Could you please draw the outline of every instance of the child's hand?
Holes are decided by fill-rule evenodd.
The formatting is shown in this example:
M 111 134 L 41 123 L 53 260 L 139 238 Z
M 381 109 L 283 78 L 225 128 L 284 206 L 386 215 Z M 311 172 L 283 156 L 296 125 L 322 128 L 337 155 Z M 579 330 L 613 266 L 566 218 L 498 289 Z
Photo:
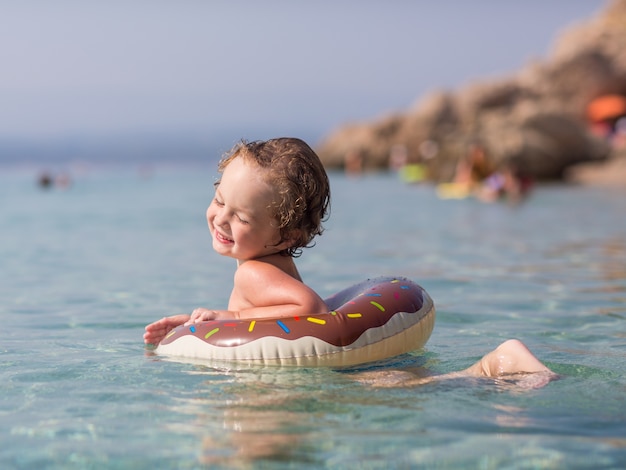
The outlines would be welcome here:
M 189 320 L 190 316 L 186 314 L 181 314 L 163 318 L 146 326 L 143 338 L 145 343 L 148 344 L 158 345 L 163 338 L 173 329 Z
M 192 313 L 189 319 L 184 325 L 188 325 L 204 321 L 213 320 L 217 319 L 217 311 L 211 310 L 204 308 L 196 308 Z

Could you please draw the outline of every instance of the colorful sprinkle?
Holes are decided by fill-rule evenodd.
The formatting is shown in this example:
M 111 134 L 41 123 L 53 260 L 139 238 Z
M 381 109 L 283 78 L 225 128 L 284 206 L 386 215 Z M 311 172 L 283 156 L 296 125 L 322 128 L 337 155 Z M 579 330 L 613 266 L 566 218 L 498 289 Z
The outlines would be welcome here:
M 312 317 L 307 317 L 307 320 L 310 322 L 322 325 L 326 325 L 326 321 L 318 318 Z
M 278 320 L 277 319 L 277 323 L 285 333 L 290 333 L 290 331 L 289 329 L 282 321 Z
M 252 320 L 254 321 L 251 321 L 248 329 L 248 332 L 252 332 L 254 329 L 256 324 L 256 320 Z
M 374 301 L 370 301 L 370 305 L 371 304 L 377 307 L 377 308 L 383 312 L 385 311 L 385 308 L 380 304 L 379 303 Z
M 362 317 L 362 314 L 360 313 L 350 313 L 352 314 L 348 314 L 346 315 L 350 318 L 358 318 Z M 374 303 L 373 301 L 372 303 Z
M 207 333 L 204 337 L 206 339 L 213 335 L 219 331 L 219 328 L 215 328 Z
M 366 294 L 366 296 L 371 296 L 380 297 L 383 295 L 379 293 L 368 293 L 370 294 Z
M 191 327 L 189 328 L 192 333 L 195 333 L 196 331 L 196 327 L 192 325 L 193 326 L 189 326 Z
M 396 283 L 401 282 L 399 280 L 395 279 L 390 282 L 392 283 Z
M 168 334 L 166 335 L 165 339 L 169 338 L 170 337 L 176 333 L 176 332 L 177 331 L 173 330 Z
M 330 314 L 336 316 L 337 315 L 337 311 L 331 311 Z

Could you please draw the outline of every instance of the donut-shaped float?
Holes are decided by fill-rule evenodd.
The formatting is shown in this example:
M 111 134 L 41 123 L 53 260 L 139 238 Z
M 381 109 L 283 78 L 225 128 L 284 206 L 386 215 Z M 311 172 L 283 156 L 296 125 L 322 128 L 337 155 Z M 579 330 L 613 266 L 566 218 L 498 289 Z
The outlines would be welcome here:
M 315 366 L 350 366 L 392 357 L 420 348 L 426 343 L 434 327 L 435 313 L 433 301 L 423 288 L 406 278 L 390 278 L 386 277 L 367 280 L 346 289 L 325 300 L 329 309 L 328 313 L 289 317 L 253 320 L 223 320 L 202 322 L 188 326 L 180 326 L 170 332 L 157 347 L 155 353 L 167 356 L 214 362 L 244 362 L 249 364 Z

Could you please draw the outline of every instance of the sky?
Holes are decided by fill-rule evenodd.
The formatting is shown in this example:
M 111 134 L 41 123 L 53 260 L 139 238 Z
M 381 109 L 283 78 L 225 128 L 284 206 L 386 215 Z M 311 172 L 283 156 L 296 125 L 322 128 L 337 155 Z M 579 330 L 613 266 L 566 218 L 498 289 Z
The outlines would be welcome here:
M 234 131 L 248 138 L 295 134 L 316 141 L 344 123 L 374 120 L 391 112 L 403 112 L 428 93 L 442 89 L 455 90 L 472 81 L 502 77 L 515 73 L 531 60 L 546 58 L 559 32 L 598 13 L 607 3 L 599 0 L 321 0 L 317 1 L 277 0 L 170 0 L 44 0 L 0 1 L 0 138 L 47 139 L 68 136 L 107 136 L 123 133 L 217 133 Z

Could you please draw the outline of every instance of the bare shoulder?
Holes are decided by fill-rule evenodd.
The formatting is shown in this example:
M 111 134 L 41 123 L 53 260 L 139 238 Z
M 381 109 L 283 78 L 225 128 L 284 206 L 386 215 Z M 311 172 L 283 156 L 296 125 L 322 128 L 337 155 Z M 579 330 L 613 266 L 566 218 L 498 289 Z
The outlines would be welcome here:
M 292 258 L 276 255 L 264 257 L 262 260 L 249 260 L 241 264 L 238 268 L 235 274 L 235 282 L 252 282 L 256 284 L 262 283 L 274 284 L 278 282 L 300 282 L 300 277 Z
M 304 306 L 311 311 L 311 309 L 325 311 L 325 305 L 320 297 L 311 288 L 276 264 L 257 260 L 250 260 L 240 265 L 235 274 L 235 286 L 234 291 L 239 299 L 250 305 L 260 306 L 288 304 L 298 304 Z
M 284 277 L 289 277 L 289 275 L 282 269 L 273 263 L 265 262 L 267 261 L 249 260 L 239 265 L 235 273 L 235 284 L 246 283 L 244 284 L 252 283 L 256 284 L 263 283 L 273 283 Z

